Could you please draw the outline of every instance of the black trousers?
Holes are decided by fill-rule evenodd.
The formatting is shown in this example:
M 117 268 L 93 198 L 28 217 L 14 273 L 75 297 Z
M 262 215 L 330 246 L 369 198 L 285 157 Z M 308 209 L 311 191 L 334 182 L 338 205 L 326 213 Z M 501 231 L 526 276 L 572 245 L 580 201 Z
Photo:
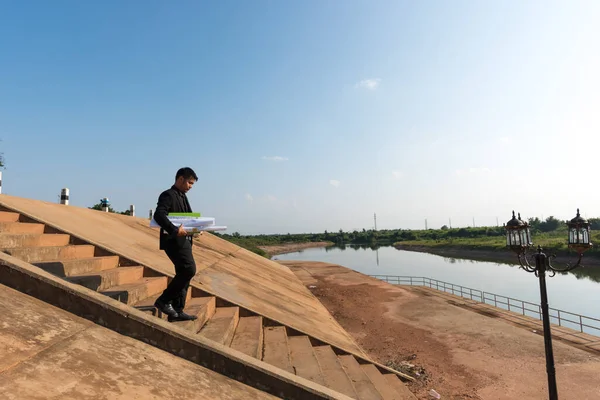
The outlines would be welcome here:
M 180 246 L 176 242 L 167 244 L 164 249 L 165 252 L 173 263 L 175 268 L 175 276 L 158 299 L 165 303 L 171 303 L 174 309 L 178 312 L 184 311 L 187 293 L 191 279 L 195 276 L 196 270 L 196 265 L 192 253 L 192 245 L 189 240 L 185 240 Z

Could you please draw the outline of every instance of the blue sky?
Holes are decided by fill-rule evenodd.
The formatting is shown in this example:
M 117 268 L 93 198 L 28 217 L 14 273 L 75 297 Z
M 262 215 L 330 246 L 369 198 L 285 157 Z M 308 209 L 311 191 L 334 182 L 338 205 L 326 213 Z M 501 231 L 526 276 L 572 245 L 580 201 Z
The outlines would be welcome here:
M 138 215 L 147 215 L 161 191 L 169 187 L 179 166 L 192 166 L 201 178 L 189 194 L 192 208 L 241 233 L 298 232 L 371 228 L 377 212 L 379 228 L 407 228 L 438 227 L 452 219 L 452 226 L 491 225 L 508 220 L 513 207 L 524 216 L 572 218 L 578 206 L 587 217 L 600 216 L 599 190 L 594 181 L 594 150 L 600 142 L 600 55 L 598 51 L 600 2 L 516 1 L 454 1 L 404 2 L 400 1 L 204 2 L 116 1 L 92 2 L 58 1 L 2 2 L 0 8 L 0 148 L 8 164 L 3 173 L 3 193 L 57 203 L 61 188 L 70 188 L 72 206 L 88 207 L 107 196 L 118 211 L 135 204 Z

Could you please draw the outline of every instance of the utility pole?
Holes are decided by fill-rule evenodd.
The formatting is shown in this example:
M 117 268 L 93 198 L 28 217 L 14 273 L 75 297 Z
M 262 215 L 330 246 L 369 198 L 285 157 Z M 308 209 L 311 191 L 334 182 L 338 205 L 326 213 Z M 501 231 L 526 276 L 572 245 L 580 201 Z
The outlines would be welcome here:
M 452 227 L 451 222 L 451 218 L 449 218 L 449 229 L 453 228 Z
M 475 227 L 475 221 L 473 216 L 473 227 Z
M 498 217 L 496 217 L 497 222 L 497 226 L 499 226 Z
M 374 230 L 377 231 L 376 215 L 376 213 L 374 213 Z
M 425 230 L 427 230 L 427 219 L 425 219 Z

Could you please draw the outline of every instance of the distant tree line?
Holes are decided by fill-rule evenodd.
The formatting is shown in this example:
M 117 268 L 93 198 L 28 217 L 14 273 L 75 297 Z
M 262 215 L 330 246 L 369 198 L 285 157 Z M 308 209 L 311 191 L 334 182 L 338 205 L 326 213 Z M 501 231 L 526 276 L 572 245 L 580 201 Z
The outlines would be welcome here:
M 115 210 L 109 205 L 108 210 L 109 213 L 114 213 L 124 215 L 131 215 L 131 213 L 129 209 L 121 212 L 118 212 Z M 91 207 L 87 207 L 90 209 L 101 211 L 103 210 L 102 205 L 101 203 L 97 203 Z
M 438 229 L 416 230 L 407 229 L 363 230 L 345 231 L 341 230 L 334 232 L 325 231 L 321 233 L 241 235 L 239 232 L 223 234 L 216 232 L 217 236 L 262 255 L 266 254 L 257 246 L 262 246 L 314 242 L 331 242 L 337 245 L 350 244 L 375 246 L 383 246 L 405 241 L 443 241 L 455 239 L 478 239 L 488 237 L 505 237 L 505 228 L 501 226 L 473 227 L 450 228 L 445 225 Z M 543 233 L 554 233 L 559 234 L 567 229 L 567 222 L 551 216 L 542 221 L 538 218 L 529 218 L 528 222 L 532 235 Z M 593 230 L 600 230 L 600 218 L 590 218 L 589 221 Z

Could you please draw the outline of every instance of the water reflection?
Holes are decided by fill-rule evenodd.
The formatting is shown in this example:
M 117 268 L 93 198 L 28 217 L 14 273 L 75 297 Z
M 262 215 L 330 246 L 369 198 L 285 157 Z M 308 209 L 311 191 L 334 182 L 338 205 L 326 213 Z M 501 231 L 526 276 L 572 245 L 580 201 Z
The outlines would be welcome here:
M 340 244 L 336 244 L 331 246 L 325 247 L 325 252 L 329 252 L 333 250 L 339 251 L 339 250 L 343 251 L 348 249 L 352 249 L 356 252 L 360 251 L 360 250 L 364 251 L 369 250 L 374 250 L 375 252 L 376 265 L 380 266 L 379 261 L 379 251 L 380 245 L 358 244 L 346 244 L 348 245 Z M 392 247 L 391 245 L 387 247 Z
M 324 248 L 327 251 L 338 250 L 342 250 L 353 249 L 356 251 L 361 250 L 365 250 L 369 249 L 372 250 L 376 250 L 382 247 L 388 247 L 393 248 L 393 246 L 385 246 L 374 244 L 335 244 Z
M 354 250 L 354 252 L 371 250 L 375 252 L 375 257 L 376 265 L 380 266 L 379 253 L 379 248 L 387 248 L 399 251 L 392 246 L 384 246 L 373 244 L 336 244 L 324 248 L 326 252 L 337 251 Z M 516 268 L 521 267 L 515 262 L 511 262 L 499 260 L 479 260 L 462 257 L 452 256 L 453 257 L 438 255 L 438 257 L 441 257 L 445 263 L 454 264 L 476 264 L 484 262 L 498 266 L 508 266 L 512 268 Z M 568 272 L 557 272 L 557 275 L 573 275 L 577 280 L 584 279 L 588 279 L 594 282 L 600 283 L 600 267 L 586 267 L 584 266 Z M 301 253 L 305 250 L 301 250 L 297 253 Z

